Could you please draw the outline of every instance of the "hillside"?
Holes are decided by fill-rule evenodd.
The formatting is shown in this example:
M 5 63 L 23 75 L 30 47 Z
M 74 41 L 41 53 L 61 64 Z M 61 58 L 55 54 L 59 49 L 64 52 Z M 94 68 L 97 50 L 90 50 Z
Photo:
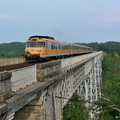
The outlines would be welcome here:
M 13 57 L 21 57 L 24 53 L 25 47 L 25 43 L 19 42 L 13 42 L 11 43 L 1 43 L 0 46 L 0 58 L 4 58 Z
M 94 43 L 76 43 L 79 44 L 92 47 L 94 48 L 94 50 L 100 51 L 100 50 L 104 51 L 113 55 L 116 53 L 118 53 L 120 56 L 120 42 L 110 41 L 103 43 L 92 42 Z
M 116 120 L 117 116 L 120 120 L 120 72 L 119 74 L 120 68 L 120 55 L 118 55 L 117 53 L 113 55 L 108 54 L 104 60 L 103 62 L 102 75 L 102 98 L 99 104 L 103 105 L 102 106 L 100 117 L 100 120 Z

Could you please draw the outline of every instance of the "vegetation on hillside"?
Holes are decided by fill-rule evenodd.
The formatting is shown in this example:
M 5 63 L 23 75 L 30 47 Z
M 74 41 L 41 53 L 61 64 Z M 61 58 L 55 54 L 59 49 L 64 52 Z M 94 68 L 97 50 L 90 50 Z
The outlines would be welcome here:
M 1 43 L 0 46 L 0 58 L 4 58 L 17 57 L 21 57 L 24 53 L 25 47 L 25 43 L 19 42 L 13 42 L 11 43 Z
M 113 54 L 115 55 L 108 54 L 104 60 L 103 63 L 103 76 L 102 93 L 102 98 L 100 102 L 101 102 L 102 106 L 102 108 L 100 116 L 100 120 L 116 120 L 117 118 L 120 119 L 120 55 L 118 54 Z
M 112 55 L 114 55 L 116 53 L 120 55 L 120 42 L 108 41 L 110 42 L 100 43 L 96 42 L 92 43 L 78 43 L 76 44 L 81 44 L 87 46 L 93 47 L 95 51 L 96 50 L 99 51 L 101 50 L 106 52 Z
M 66 120 L 87 120 L 88 118 L 88 113 L 86 108 L 85 107 L 85 103 L 77 101 L 78 100 L 81 98 L 76 94 L 75 93 L 72 97 L 72 101 L 71 99 L 65 107 L 63 111 L 63 119 Z

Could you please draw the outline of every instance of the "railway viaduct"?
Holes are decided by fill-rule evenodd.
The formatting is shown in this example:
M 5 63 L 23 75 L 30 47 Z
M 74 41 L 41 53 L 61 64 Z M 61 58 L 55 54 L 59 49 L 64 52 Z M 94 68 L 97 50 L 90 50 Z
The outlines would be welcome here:
M 23 68 L 9 71 L 0 72 L 0 120 L 62 120 L 63 118 L 62 112 L 64 107 L 67 103 L 74 93 L 76 93 L 81 96 L 81 98 L 89 102 L 85 104 L 87 108 L 94 107 L 94 104 L 90 104 L 98 100 L 101 96 L 101 92 L 100 85 L 102 81 L 101 75 L 102 71 L 101 60 L 102 62 L 103 56 L 102 52 L 94 52 L 96 53 L 87 54 L 59 60 L 56 60 Z M 90 114 L 90 118 L 95 117 Z M 63 99 L 66 98 L 68 99 Z

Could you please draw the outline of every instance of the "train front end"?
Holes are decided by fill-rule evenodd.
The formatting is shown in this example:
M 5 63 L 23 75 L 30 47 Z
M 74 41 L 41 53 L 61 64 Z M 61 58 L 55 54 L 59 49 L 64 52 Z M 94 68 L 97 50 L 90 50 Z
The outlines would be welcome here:
M 43 39 L 41 39 L 37 36 L 33 36 L 31 37 L 26 41 L 25 56 L 26 60 L 29 61 L 40 60 L 43 58 L 41 56 L 45 50 L 45 40 Z

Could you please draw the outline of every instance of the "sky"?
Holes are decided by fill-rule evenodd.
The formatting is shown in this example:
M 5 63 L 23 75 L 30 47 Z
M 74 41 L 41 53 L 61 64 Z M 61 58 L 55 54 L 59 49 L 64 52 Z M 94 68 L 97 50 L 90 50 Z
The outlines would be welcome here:
M 0 43 L 8 43 L 17 41 L 20 42 L 25 42 L 29 37 L 33 35 L 50 36 L 54 37 L 56 40 L 63 41 L 71 43 L 79 42 L 80 43 L 101 42 L 112 41 L 116 41 L 120 42 L 120 0 L 0 0 Z

